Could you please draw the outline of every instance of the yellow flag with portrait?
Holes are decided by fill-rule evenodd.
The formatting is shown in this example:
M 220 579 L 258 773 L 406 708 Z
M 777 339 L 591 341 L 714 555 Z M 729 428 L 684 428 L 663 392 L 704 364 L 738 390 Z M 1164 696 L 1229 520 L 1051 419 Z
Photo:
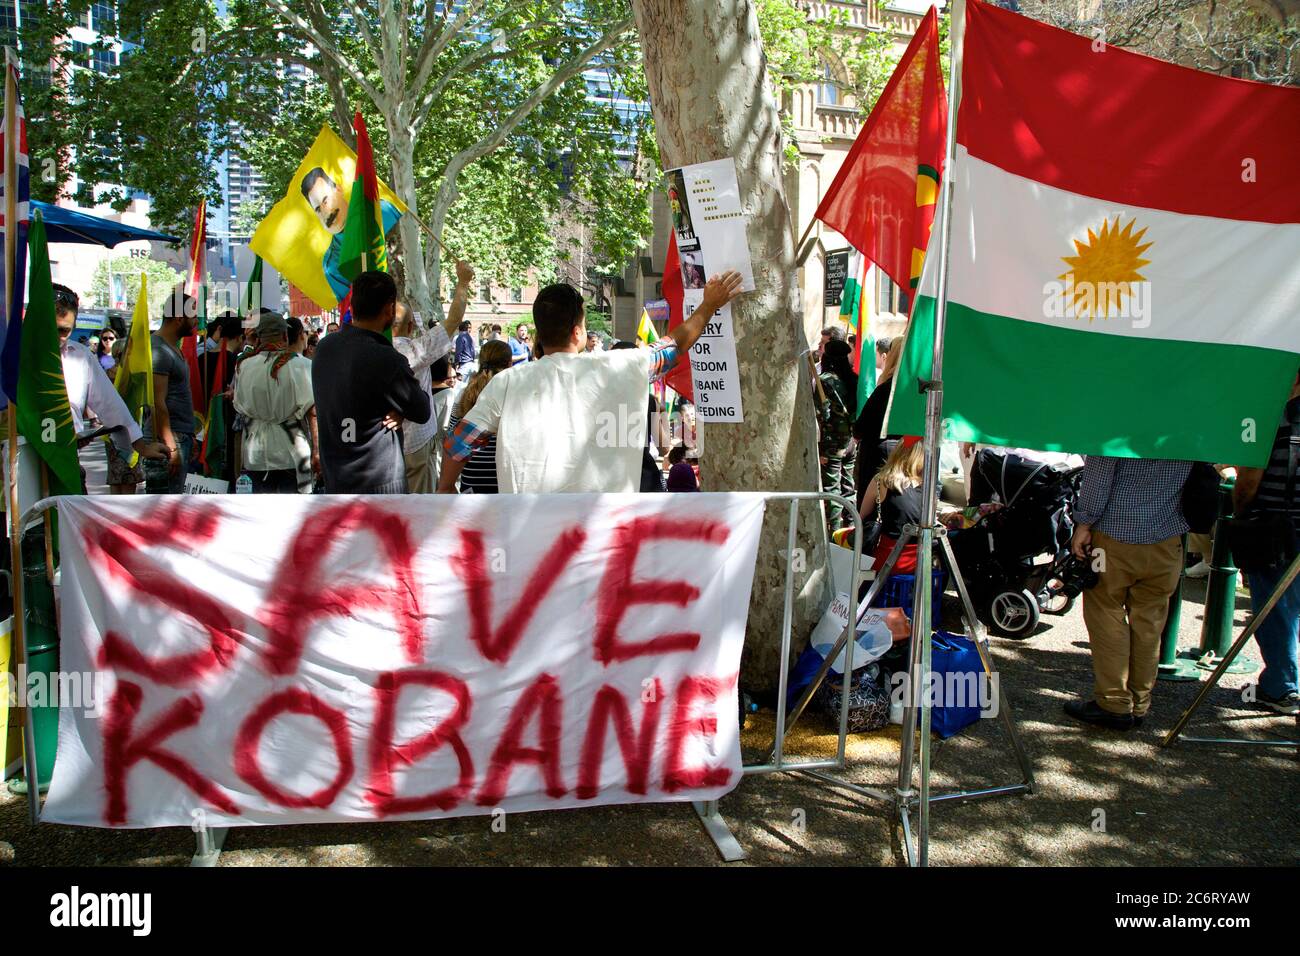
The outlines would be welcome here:
M 259 225 L 248 246 L 324 310 L 333 310 L 345 298 L 351 285 L 338 269 L 343 235 L 357 164 L 356 155 L 328 126 L 324 126 L 288 184 L 287 192 Z M 384 182 L 379 181 L 379 195 L 385 235 L 390 232 L 407 208 Z

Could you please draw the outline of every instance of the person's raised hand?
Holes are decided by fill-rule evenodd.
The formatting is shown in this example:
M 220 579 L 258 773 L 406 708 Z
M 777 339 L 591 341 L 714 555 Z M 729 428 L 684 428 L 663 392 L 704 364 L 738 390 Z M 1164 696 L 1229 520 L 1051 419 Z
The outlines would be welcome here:
M 472 266 L 468 263 L 462 260 L 456 260 L 455 267 L 458 285 L 471 286 L 475 278 L 475 272 Z
M 712 314 L 730 302 L 741 290 L 743 280 L 741 274 L 735 270 L 729 270 L 709 279 L 705 285 L 702 305 Z

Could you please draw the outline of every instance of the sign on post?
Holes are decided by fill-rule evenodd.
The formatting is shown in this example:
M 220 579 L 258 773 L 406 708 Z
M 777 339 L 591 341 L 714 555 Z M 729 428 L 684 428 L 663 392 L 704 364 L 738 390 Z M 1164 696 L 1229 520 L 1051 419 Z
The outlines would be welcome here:
M 827 252 L 824 291 L 824 307 L 837 307 L 841 304 L 842 294 L 846 283 L 851 253 L 849 249 Z
M 42 820 L 102 827 L 217 826 L 418 819 L 626 803 L 717 799 L 741 778 L 736 682 L 765 499 L 760 494 L 642 495 L 516 495 L 509 510 L 485 496 L 244 496 L 59 499 L 63 557 L 61 667 L 97 690 L 94 701 L 61 708 L 58 756 Z

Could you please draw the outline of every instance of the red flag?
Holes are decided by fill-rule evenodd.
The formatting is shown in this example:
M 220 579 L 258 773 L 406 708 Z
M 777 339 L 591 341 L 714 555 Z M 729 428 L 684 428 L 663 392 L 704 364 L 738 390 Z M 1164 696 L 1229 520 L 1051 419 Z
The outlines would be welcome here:
M 185 294 L 196 299 L 198 312 L 198 327 L 194 334 L 183 339 L 181 343 L 181 350 L 188 369 L 193 407 L 200 417 L 206 416 L 208 405 L 205 383 L 198 360 L 197 342 L 206 332 L 204 289 L 206 238 L 206 198 L 200 200 L 190 244 L 190 267 L 185 286 Z
M 669 306 L 668 331 L 684 323 L 684 284 L 674 230 L 669 228 L 669 245 L 663 269 L 662 294 Z M 685 399 L 693 403 L 693 391 L 689 355 L 684 355 L 673 371 L 664 377 L 665 383 Z
M 866 121 L 842 167 L 814 216 L 841 234 L 903 289 L 913 290 L 917 284 L 933 218 L 943 163 L 947 121 L 947 107 L 942 77 L 936 12 L 932 6 L 921 22 L 875 107 Z

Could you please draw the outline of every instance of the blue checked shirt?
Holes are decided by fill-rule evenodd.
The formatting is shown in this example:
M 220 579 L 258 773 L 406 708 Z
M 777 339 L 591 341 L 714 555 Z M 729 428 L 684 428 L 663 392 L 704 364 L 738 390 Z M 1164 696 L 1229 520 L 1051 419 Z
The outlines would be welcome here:
M 1184 484 L 1191 470 L 1191 463 L 1186 461 L 1117 458 L 1087 455 L 1074 519 L 1077 524 L 1087 524 L 1119 541 L 1134 544 L 1151 544 L 1186 533 L 1189 529 L 1181 510 L 1181 496 Z

